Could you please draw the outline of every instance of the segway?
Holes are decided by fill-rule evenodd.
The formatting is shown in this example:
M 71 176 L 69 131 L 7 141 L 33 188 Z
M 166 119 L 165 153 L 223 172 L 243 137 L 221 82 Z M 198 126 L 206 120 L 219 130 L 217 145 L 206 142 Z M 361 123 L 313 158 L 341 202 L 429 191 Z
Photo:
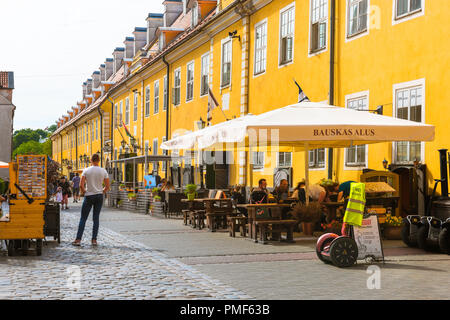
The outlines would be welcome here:
M 417 247 L 417 239 L 419 227 L 421 226 L 421 216 L 417 215 L 410 215 L 403 219 L 403 225 L 401 233 L 402 239 L 405 244 L 409 247 Z
M 419 248 L 428 251 L 435 251 L 439 250 L 439 236 L 441 231 L 442 221 L 434 217 L 428 216 L 421 218 L 421 224 L 418 230 L 417 237 L 417 243 Z
M 441 226 L 441 230 L 439 236 L 439 246 L 442 253 L 450 254 L 450 218 L 447 218 L 445 222 L 443 222 Z
M 356 262 L 358 257 L 358 247 L 356 242 L 351 235 L 353 230 L 344 222 L 342 229 L 342 236 L 332 233 L 328 233 L 321 236 L 318 240 L 316 246 L 316 253 L 319 259 L 325 263 L 330 263 L 340 268 L 353 266 Z

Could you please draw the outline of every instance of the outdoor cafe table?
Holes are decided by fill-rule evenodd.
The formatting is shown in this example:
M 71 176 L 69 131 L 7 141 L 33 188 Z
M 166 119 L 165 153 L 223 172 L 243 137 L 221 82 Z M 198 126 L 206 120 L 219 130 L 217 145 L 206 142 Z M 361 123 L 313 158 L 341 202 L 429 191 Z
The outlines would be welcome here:
M 248 212 L 249 236 L 253 240 L 257 241 L 257 230 L 256 221 L 267 220 L 281 220 L 282 208 L 290 208 L 291 206 L 290 204 L 276 203 L 265 203 L 267 204 L 261 203 L 263 204 L 241 204 L 236 206 L 239 207 L 246 208 Z M 258 218 L 257 220 L 256 213 L 257 209 L 263 209 L 267 208 L 271 209 L 271 212 L 272 217 L 268 219 L 264 219 Z M 272 209 L 277 209 L 273 211 Z
M 229 198 L 224 199 L 206 198 L 200 198 L 192 200 L 184 199 L 183 198 L 182 202 L 187 202 L 190 209 L 194 207 L 194 203 L 199 202 L 203 203 L 205 208 L 207 221 L 207 226 L 211 232 L 216 232 L 218 223 L 219 223 L 226 227 L 227 223 L 226 224 L 227 215 L 232 215 L 233 211 L 232 202 Z

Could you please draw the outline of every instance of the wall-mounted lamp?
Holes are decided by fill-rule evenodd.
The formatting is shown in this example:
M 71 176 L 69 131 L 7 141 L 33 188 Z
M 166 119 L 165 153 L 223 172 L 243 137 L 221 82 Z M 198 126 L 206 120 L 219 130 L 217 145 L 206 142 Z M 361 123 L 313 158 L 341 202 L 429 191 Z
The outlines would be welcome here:
M 387 170 L 388 166 L 388 162 L 385 158 L 382 162 L 384 169 Z
M 240 42 L 241 40 L 240 35 L 237 35 L 237 30 L 236 30 L 232 32 L 229 32 L 229 35 L 230 39 L 238 38 Z
M 137 93 L 137 94 L 141 95 L 140 91 L 139 91 L 136 89 L 132 90 L 133 93 Z
M 199 130 L 203 129 L 205 126 L 205 122 L 200 116 L 200 118 L 196 123 Z

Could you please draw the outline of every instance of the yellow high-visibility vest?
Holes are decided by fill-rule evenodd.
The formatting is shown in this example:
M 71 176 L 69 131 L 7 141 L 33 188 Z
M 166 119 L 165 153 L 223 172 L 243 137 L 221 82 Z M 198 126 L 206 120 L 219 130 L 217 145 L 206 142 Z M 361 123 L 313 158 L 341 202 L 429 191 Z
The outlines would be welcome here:
M 363 218 L 365 207 L 366 200 L 365 195 L 365 183 L 351 183 L 351 189 L 345 214 L 344 218 L 344 222 L 350 225 L 361 226 Z

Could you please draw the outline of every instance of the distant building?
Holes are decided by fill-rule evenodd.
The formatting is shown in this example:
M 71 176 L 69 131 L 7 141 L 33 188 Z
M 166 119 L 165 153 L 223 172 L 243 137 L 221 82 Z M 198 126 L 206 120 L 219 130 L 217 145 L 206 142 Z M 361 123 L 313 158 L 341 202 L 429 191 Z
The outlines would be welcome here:
M 11 158 L 12 146 L 13 120 L 15 107 L 12 102 L 12 95 L 14 88 L 14 76 L 13 72 L 2 72 L 1 70 L 0 75 L 0 161 L 6 162 L 10 162 Z

